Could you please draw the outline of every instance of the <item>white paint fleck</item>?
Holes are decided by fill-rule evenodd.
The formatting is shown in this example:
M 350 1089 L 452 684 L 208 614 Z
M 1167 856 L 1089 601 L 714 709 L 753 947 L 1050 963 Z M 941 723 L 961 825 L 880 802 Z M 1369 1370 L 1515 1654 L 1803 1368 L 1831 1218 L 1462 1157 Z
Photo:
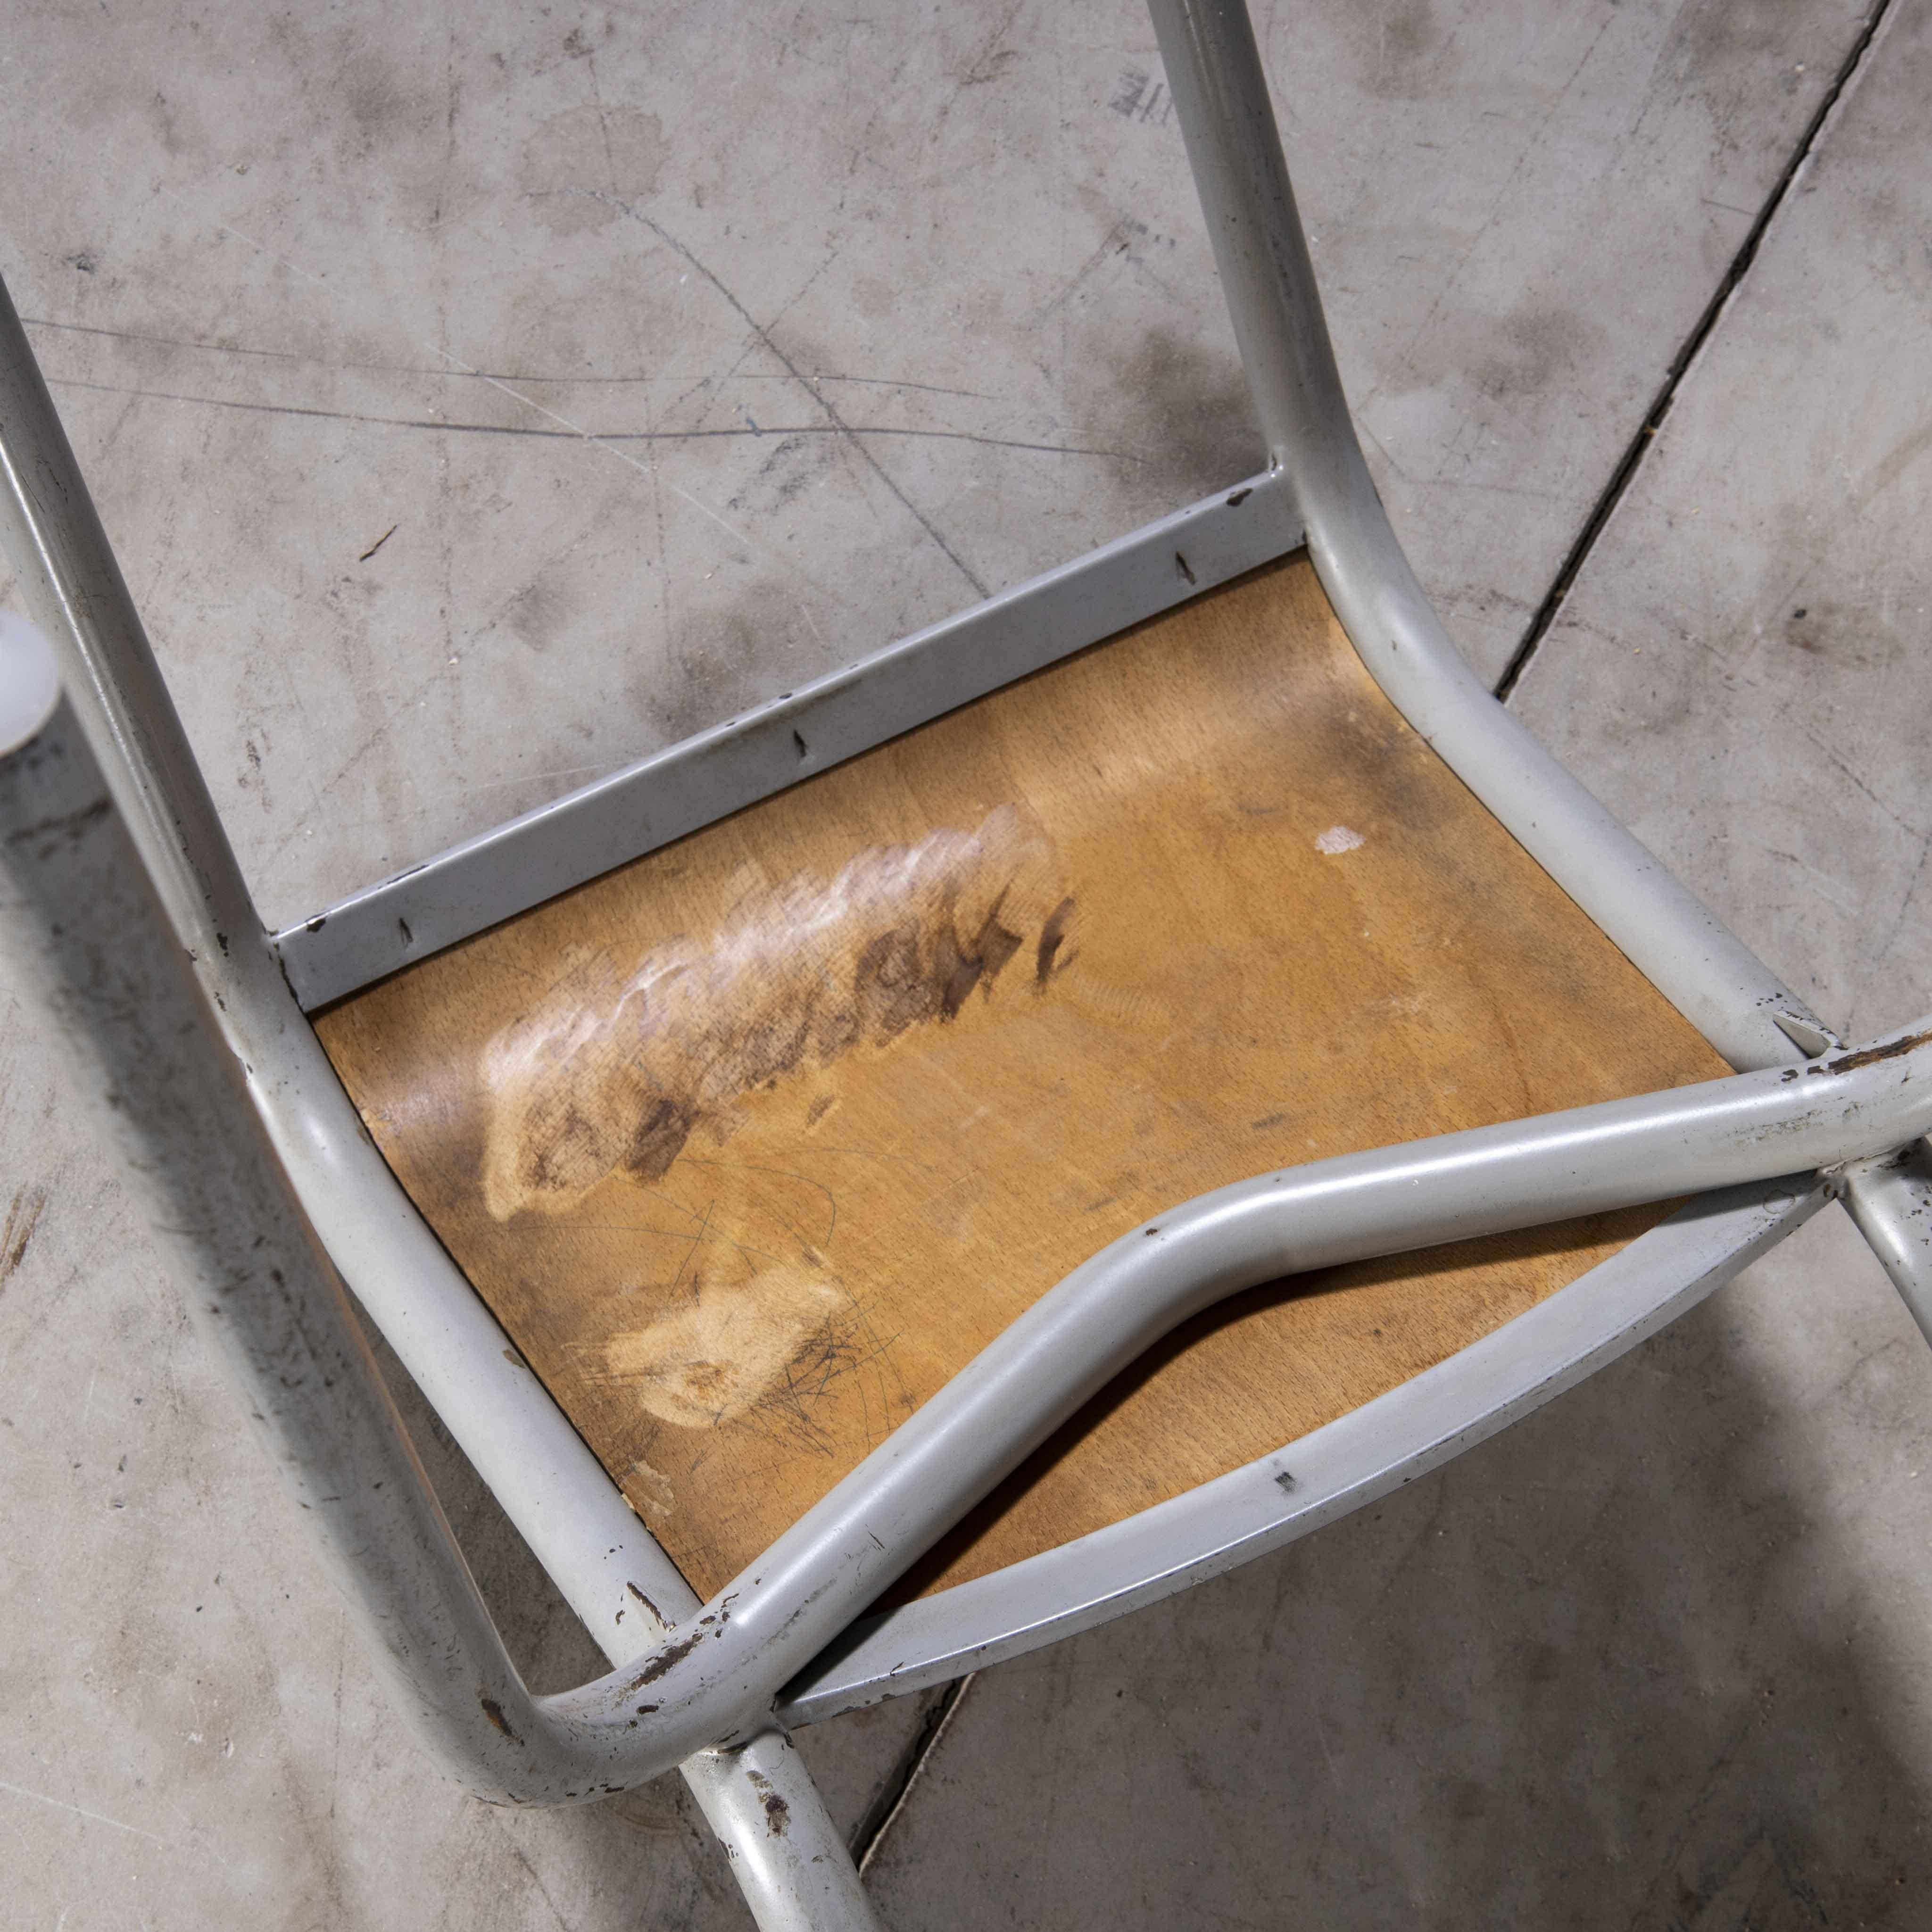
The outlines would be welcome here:
M 1336 856 L 1361 848 L 1366 842 L 1364 836 L 1345 826 L 1338 824 L 1330 827 L 1317 837 L 1314 842 L 1317 850 L 1325 855 Z

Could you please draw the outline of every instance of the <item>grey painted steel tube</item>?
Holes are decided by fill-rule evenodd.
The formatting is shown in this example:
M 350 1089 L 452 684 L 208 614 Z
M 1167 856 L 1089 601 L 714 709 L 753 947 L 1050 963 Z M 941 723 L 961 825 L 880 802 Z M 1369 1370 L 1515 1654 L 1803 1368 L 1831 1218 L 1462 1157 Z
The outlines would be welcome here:
M 1376 681 L 1414 728 L 1629 958 L 1732 1066 L 1741 1070 L 1789 1063 L 1796 1052 L 1771 1016 L 1780 1009 L 1816 1025 L 1808 1008 L 1484 688 L 1444 631 L 1396 540 L 1364 460 L 1336 365 L 1252 27 L 1244 0 L 1150 0 L 1150 8 L 1251 392 L 1271 454 L 1294 488 L 1314 567 L 1347 634 Z
M 676 1754 L 766 1720 L 774 1693 L 915 1558 L 1090 1396 L 1173 1326 L 1238 1290 L 1302 1270 L 1836 1165 L 1899 1145 L 1932 1121 L 1932 1017 L 1914 1031 L 1829 1059 L 1336 1158 L 1238 1184 L 1196 1198 L 1108 1246 L 1048 1291 L 722 1592 L 638 1673 L 550 1701 L 558 1717 L 590 1736 L 622 1718 L 618 1690 L 657 1732 L 657 1750 Z
M 1609 938 L 1736 1069 L 1792 1063 L 1810 1042 L 1794 1044 L 1776 1016 L 1828 1039 L 1832 1032 L 1484 688 L 1447 633 L 1408 563 L 1368 473 L 1341 383 L 1245 0 L 1148 0 L 1253 401 L 1270 451 L 1295 493 L 1313 566 L 1352 644 L 1396 707 Z M 1852 1180 L 1845 1202 L 1923 1328 L 1932 1299 L 1932 1264 L 1906 1232 L 1916 1225 L 1915 1182 L 1876 1170 Z
M 1244 1184 L 1190 1203 L 1084 1264 L 1004 1335 L 704 1612 L 646 1659 L 583 1690 L 536 1701 L 512 1690 L 498 1713 L 522 1757 L 510 1789 L 537 1800 L 574 1794 L 554 1784 L 591 1770 L 628 1784 L 667 1766 L 696 1743 L 756 1730 L 780 1683 L 1074 1408 L 1166 1329 L 1222 1295 L 1286 1272 L 1880 1152 L 1925 1130 L 1930 1058 L 1923 1036 L 1822 1064 L 1397 1148 Z M 209 805 L 203 822 L 185 824 L 179 803 L 207 802 L 156 676 L 129 707 L 124 676 L 89 691 L 123 756 L 109 763 L 134 806 L 133 828 L 178 929 L 229 942 L 218 926 L 226 881 L 207 855 L 227 854 Z M 1351 519 L 1369 514 L 1342 490 L 1324 537 L 1310 513 L 1312 546 L 1345 622 L 1376 669 L 1346 598 Z M 1754 962 L 1706 915 L 1689 968 L 1666 944 L 1658 957 L 1736 997 L 1752 991 L 1720 941 Z M 10 478 L 34 559 L 51 497 L 16 472 Z M 270 1131 L 309 1134 L 304 1166 L 328 1165 L 313 1124 L 256 1099 Z M 260 984 L 244 986 L 243 1019 L 224 1025 L 231 1044 L 254 1023 L 285 1018 Z M 1552 773 L 1516 774 L 1517 804 L 1578 790 L 1552 760 Z M 1550 868 L 1680 1005 L 1686 1001 L 1555 864 Z M 1376 583 L 1352 610 L 1372 619 L 1388 596 L 1389 568 L 1368 544 Z M 63 623 L 80 639 L 97 616 L 62 600 L 58 568 L 46 571 Z M 1787 1059 L 1790 1046 L 1767 1028 L 1734 1060 Z M 1760 968 L 1759 1009 L 1804 1010 Z M 1607 826 L 1696 911 L 1702 910 L 1582 794 Z M 1486 728 L 1449 705 L 1442 730 L 1462 741 Z M 1349 434 L 1339 472 L 1347 485 L 1350 455 L 1376 518 L 1381 514 Z M 1298 494 L 1321 482 L 1318 460 L 1296 466 L 1282 457 Z M 1463 774 L 1541 858 L 1521 818 Z M 1442 700 L 1442 664 L 1426 666 L 1419 699 Z M 1462 767 L 1396 690 L 1390 694 L 1459 770 Z M 338 1150 L 351 1182 L 368 1184 L 364 1166 Z M 1485 706 L 1517 731 L 1464 668 L 1462 675 Z M 1318 310 L 1310 304 L 1314 343 L 1327 356 Z M 1392 670 L 1406 640 L 1396 634 L 1386 646 Z M 326 1104 L 305 1093 L 294 1112 Z M 1282 210 L 1293 233 L 1284 172 Z M 208 964 L 203 988 L 225 976 Z
M 1116 1240 L 1045 1295 L 700 1613 L 608 1678 L 560 1696 L 532 1699 L 517 1677 L 399 1428 L 322 1252 L 288 1194 L 271 1141 L 236 1093 L 246 1073 L 227 1058 L 147 881 L 68 713 L 7 764 L 4 842 L 17 901 L 8 908 L 10 938 L 100 1060 L 157 1205 L 156 1227 L 187 1245 L 221 1341 L 311 1511 L 407 1710 L 435 1749 L 512 1802 L 562 1802 L 642 1782 L 705 1748 L 757 1738 L 783 1685 L 904 1568 L 1074 1410 L 1172 1326 L 1240 1288 L 1308 1269 L 1878 1154 L 1932 1126 L 1932 1027 L 1828 1060 L 1321 1162 L 1214 1191 Z
M 515 1526 L 614 1664 L 626 1662 L 662 1630 L 634 1592 L 675 1622 L 698 1602 L 421 1218 L 378 1154 L 281 976 L 14 311 L 0 290 L 0 530 L 28 605 L 52 641 L 72 713 L 92 751 L 218 1038 L 214 1051 L 261 1129 L 299 1211 Z M 877 1925 L 848 1856 L 795 1750 L 776 1732 L 728 1756 L 707 1754 L 682 1767 L 760 1925 L 773 1932 Z M 496 1790 L 490 1737 L 440 1732 L 439 1760 L 472 1786 Z M 462 1618 L 461 1559 L 443 1527 L 432 1568 Z M 772 1832 L 772 1799 L 782 1802 L 787 1830 Z M 487 1660 L 496 1641 L 473 1631 Z M 361 1429 L 378 1412 L 364 1402 Z
M 485 1798 L 514 1800 L 527 1780 L 532 1743 L 518 1732 L 526 1694 L 409 1442 L 339 1280 L 297 1204 L 215 1028 L 65 700 L 42 730 L 0 761 L 0 942 L 27 998 L 66 1040 L 126 1158 L 130 1190 L 154 1239 L 172 1261 L 200 1337 L 230 1368 L 392 1698 L 427 1751 Z M 836 1829 L 790 1744 L 769 1730 L 736 1752 L 698 1754 L 682 1768 L 766 1932 L 865 1932 L 877 1925 Z M 664 1634 L 652 1610 L 675 1619 L 698 1607 L 680 1579 L 648 1603 L 632 1591 L 594 1633 L 617 1665 Z M 542 1795 L 566 1798 L 597 1796 L 563 1739 L 534 1734 L 536 1748 L 551 1744 Z
M 886 1697 L 936 1684 L 1058 1640 L 1251 1561 L 1413 1480 L 1560 1394 L 1682 1314 L 1828 1203 L 1826 1186 L 1811 1176 L 1701 1196 L 1582 1276 L 1436 1365 L 1318 1429 L 1183 1495 L 940 1593 L 857 1618 L 782 1693 L 778 1711 L 784 1721 L 810 1722 Z
M 1841 1198 L 1848 1213 L 1874 1252 L 1928 1343 L 1932 1343 L 1932 1148 L 1922 1141 L 1882 1159 L 1852 1165 L 1840 1178 Z
M 28 994 L 77 1054 L 104 1119 L 117 1130 L 148 1231 L 184 1276 L 195 1324 L 241 1385 L 286 1483 L 317 1533 L 332 1574 L 398 1705 L 434 1756 L 474 1765 L 506 1796 L 518 1772 L 502 1713 L 515 1708 L 521 1688 L 400 1426 L 340 1285 L 288 1192 L 274 1154 L 240 1093 L 240 1069 L 215 1048 L 207 1014 L 70 709 L 64 700 L 44 730 L 0 764 L 0 936 Z
M 623 1606 L 626 1582 L 673 1598 L 683 1581 L 626 1508 L 598 1464 L 530 1372 L 509 1355 L 506 1337 L 386 1166 L 284 980 L 17 319 L 0 288 L 0 532 L 28 607 L 55 648 L 62 685 L 218 1028 L 224 1048 L 243 1069 L 248 1097 L 331 1258 L 550 1573 L 604 1617 Z M 597 1574 L 586 1574 L 580 1552 L 587 1543 L 615 1552 Z
M 1923 1133 L 1932 1115 L 1924 1044 L 1895 1053 L 1844 1055 L 1805 1072 L 1769 1072 L 1351 1157 L 1221 1190 L 1103 1251 L 1042 1299 L 710 1605 L 646 1658 L 580 1690 L 538 1701 L 507 1689 L 496 1701 L 518 1751 L 502 1788 L 536 1802 L 653 1776 L 697 1749 L 757 1731 L 783 1683 L 1066 1414 L 1167 1328 L 1224 1294 L 1294 1270 L 1881 1154 Z M 95 688 L 124 793 L 145 815 L 145 868 L 175 890 L 168 911 L 280 1161 L 307 1178 L 302 1204 L 351 1282 L 410 1262 L 410 1238 L 447 1263 L 374 1154 L 320 1051 L 272 965 L 105 546 L 52 555 L 34 544 L 74 533 L 47 501 L 60 478 L 12 476 L 29 589 L 69 629 L 70 651 L 104 674 Z M 0 448 L 20 447 L 14 418 L 0 413 Z M 82 602 L 63 588 L 80 580 L 98 600 Z M 146 704 L 127 699 L 146 678 Z M 499 1461 L 524 1445 L 496 1444 Z
M 1322 1162 L 1216 1190 L 1102 1250 L 1034 1306 L 708 1606 L 641 1662 L 580 1690 L 516 1706 L 510 1728 L 532 1742 L 522 1796 L 554 1797 L 547 1766 L 560 1754 L 602 1784 L 636 1782 L 710 1742 L 728 1744 L 768 1723 L 773 1696 L 872 1598 L 1086 1399 L 1172 1326 L 1241 1288 L 1312 1268 L 1832 1165 L 1894 1148 L 1932 1124 L 1932 1026 L 1804 1067 L 1772 1070 Z

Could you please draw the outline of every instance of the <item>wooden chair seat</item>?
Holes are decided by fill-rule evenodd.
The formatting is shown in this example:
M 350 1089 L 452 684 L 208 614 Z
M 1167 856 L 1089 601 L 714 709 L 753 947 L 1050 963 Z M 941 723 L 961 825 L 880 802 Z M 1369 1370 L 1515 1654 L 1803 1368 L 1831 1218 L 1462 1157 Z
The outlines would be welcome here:
M 1032 1300 L 1095 1250 L 1181 1198 L 1286 1163 L 1718 1076 L 1722 1064 L 1410 730 L 1361 668 L 1304 558 L 1269 567 L 681 841 L 338 1004 L 317 1030 L 386 1158 L 511 1336 L 702 1596 L 730 1577 Z M 902 1587 L 958 1581 L 1105 1525 L 1263 1454 L 1438 1361 L 1583 1272 L 1660 1216 L 1653 1210 L 1333 1272 L 1244 1295 L 1178 1334 L 1070 1424 Z

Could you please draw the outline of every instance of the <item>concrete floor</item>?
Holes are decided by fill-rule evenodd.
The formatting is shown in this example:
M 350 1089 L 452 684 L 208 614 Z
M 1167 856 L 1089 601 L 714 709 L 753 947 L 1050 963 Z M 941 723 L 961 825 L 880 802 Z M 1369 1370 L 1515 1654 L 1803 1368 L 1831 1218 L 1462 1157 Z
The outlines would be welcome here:
M 23 4 L 0 52 L 0 266 L 22 311 L 262 907 L 275 922 L 1243 473 L 1258 452 L 1150 33 L 1127 0 L 908 9 L 337 8 L 281 15 L 169 1 L 139 11 Z M 1932 0 L 1853 4 L 1321 4 L 1257 12 L 1344 365 L 1395 520 L 1460 642 L 1492 679 L 1531 643 L 1511 702 L 1828 1018 L 1872 1030 L 1932 1004 L 1932 682 L 1924 667 L 1932 485 Z M 976 1680 L 922 1759 L 923 1708 L 895 1705 L 803 1736 L 841 1823 L 863 1831 L 918 1763 L 870 1873 L 892 1925 L 1749 1928 L 1932 1925 L 1931 1364 L 1876 1267 L 1835 1214 L 1564 1402 L 1380 1506 L 1216 1584 Z M 0 1583 L 0 1924 L 62 1928 L 735 1926 L 746 1921 L 675 1783 L 597 1810 L 506 1816 L 428 1777 L 362 1663 L 44 1044 L 0 1004 L 0 1450 L 8 1525 Z M 540 1682 L 584 1666 L 586 1645 L 458 1463 L 437 1457 L 468 1546 Z

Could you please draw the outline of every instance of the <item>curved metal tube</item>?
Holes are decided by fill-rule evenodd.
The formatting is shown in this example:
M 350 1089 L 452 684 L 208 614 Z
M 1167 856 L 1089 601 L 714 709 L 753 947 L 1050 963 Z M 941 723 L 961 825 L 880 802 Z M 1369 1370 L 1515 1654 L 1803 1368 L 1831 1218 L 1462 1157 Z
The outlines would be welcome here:
M 656 1600 L 674 1600 L 686 1587 L 532 1373 L 506 1354 L 507 1340 L 381 1159 L 282 975 L 14 308 L 0 286 L 0 530 L 28 607 L 54 648 L 65 694 L 192 973 L 224 1054 L 238 1067 L 248 1099 L 330 1256 L 440 1414 L 486 1412 L 499 1426 L 460 1431 L 460 1445 L 553 1577 L 578 1580 L 581 1609 L 594 1625 L 626 1604 L 625 1583 L 634 1580 Z M 581 1516 L 602 1498 L 588 1540 L 614 1556 L 598 1578 L 583 1574 Z
M 1430 1369 L 1252 1462 L 1118 1522 L 937 1593 L 857 1618 L 782 1692 L 777 1712 L 784 1723 L 809 1723 L 959 1676 L 1058 1641 L 1253 1560 L 1412 1480 L 1555 1397 L 1680 1316 L 1829 1202 L 1824 1184 L 1808 1176 L 1701 1196 L 1555 1293 Z
M 1406 719 L 1592 919 L 1729 1062 L 1739 1070 L 1792 1063 L 1834 1034 L 1485 689 L 1442 626 L 1398 542 L 1366 468 L 1339 375 L 1245 0 L 1148 0 L 1256 411 L 1274 460 L 1289 480 L 1305 524 L 1311 560 L 1345 631 L 1372 676 Z M 1844 1201 L 1929 1340 L 1932 1341 L 1932 1252 L 1921 1238 L 1932 1195 L 1932 1149 L 1907 1162 L 1850 1177 Z
M 1249 16 L 1242 0 L 1150 0 L 1150 8 L 1251 391 L 1274 461 L 1288 475 L 1305 524 L 1311 560 L 1343 628 L 1374 678 L 1406 718 L 1628 957 L 1737 1069 L 1789 1064 L 1798 1053 L 1772 1016 L 1780 1010 L 1829 1036 L 1806 1006 L 1485 689 L 1444 628 L 1394 535 L 1363 458 L 1335 362 Z
M 543 1720 L 632 1777 L 640 1760 L 664 1762 L 768 1722 L 772 1696 L 868 1602 L 1090 1396 L 1172 1327 L 1239 1290 L 1304 1270 L 1823 1167 L 1896 1147 L 1932 1126 L 1932 1016 L 1914 1028 L 1864 1048 L 1823 1060 L 1340 1157 L 1223 1187 L 1176 1208 L 1102 1250 L 1042 1296 L 655 1654 L 644 1668 L 542 1702 Z
M 1847 1212 L 1875 1253 L 1928 1343 L 1932 1343 L 1932 1148 L 1922 1142 L 1880 1160 L 1853 1165 L 1840 1179 L 1839 1192 Z
M 128 1154 L 130 1192 L 154 1241 L 176 1262 L 190 1318 L 243 1388 L 286 1483 L 321 1540 L 332 1570 L 400 1708 L 436 1755 L 489 1765 L 508 1756 L 502 1718 L 522 1688 L 398 1421 L 340 1286 L 297 1211 L 254 1117 L 240 1101 L 236 1067 L 214 1048 L 199 1000 L 64 698 L 42 730 L 0 762 L 0 936 L 20 991 L 76 1050 L 84 1078 Z
M 136 1189 L 164 1204 L 153 1224 L 164 1241 L 194 1228 L 182 1263 L 228 1292 L 247 1288 L 256 1231 L 280 1245 L 284 1283 L 256 1282 L 253 1338 L 219 1324 L 213 1340 L 277 1432 L 282 1470 L 313 1511 L 315 1495 L 333 1499 L 315 1522 L 398 1698 L 439 1761 L 484 1796 L 507 1798 L 530 1753 L 488 1715 L 514 1726 L 526 1700 L 341 1296 L 331 1262 L 371 1315 L 524 1539 L 614 1664 L 635 1655 L 698 1603 L 411 1204 L 374 1148 L 280 974 L 18 320 L 0 286 L 0 530 L 27 602 L 53 644 L 68 708 L 41 750 L 64 741 L 77 755 L 59 778 L 71 812 L 103 834 L 95 889 L 76 894 L 77 872 L 52 880 L 42 908 L 57 928 L 68 903 L 118 908 L 98 959 L 142 974 L 141 992 L 96 1012 L 114 1025 L 140 1012 L 150 1032 L 201 1039 L 204 1051 L 151 1085 L 163 1122 L 182 1095 L 201 1096 L 172 1146 L 166 1132 L 138 1154 Z M 840 1838 L 790 1742 L 772 1731 L 730 1754 L 700 1754 L 681 1766 L 760 1924 L 771 1932 L 877 1924 Z M 75 984 L 76 930 L 46 932 L 28 920 L 22 956 L 58 1006 Z M 110 1036 L 93 1034 L 110 1089 L 156 1071 L 145 1051 L 121 1060 Z M 182 1214 L 174 1186 L 229 1191 L 227 1210 Z M 555 1764 L 549 1793 L 595 1795 L 570 1766 Z M 282 1382 L 292 1360 L 314 1372 L 296 1385 Z M 297 1393 L 327 1414 L 302 1420 Z
M 1240 1288 L 1311 1268 L 1831 1165 L 1883 1152 L 1932 1127 L 1932 1025 L 1816 1062 L 1342 1156 L 1233 1184 L 1189 1202 L 1109 1245 L 1042 1297 L 712 1601 L 628 1665 L 576 1691 L 533 1699 L 518 1678 L 391 1413 L 320 1246 L 288 1198 L 272 1148 L 253 1113 L 224 1099 L 239 1070 L 223 1055 L 166 929 L 81 738 L 64 710 L 32 746 L 0 763 L 0 818 L 14 897 L 5 922 L 40 959 L 50 1003 L 91 1040 L 131 1131 L 159 1232 L 182 1241 L 200 1273 L 206 1313 L 317 1522 L 404 1704 L 433 1744 L 512 1802 L 564 1802 L 641 1783 L 704 1750 L 767 1733 L 781 1690 L 868 1602 L 1084 1402 L 1173 1326 Z
M 533 1700 L 517 1679 L 434 1505 L 394 1447 L 380 1446 L 388 1418 L 372 1411 L 359 1432 L 387 1490 L 338 1484 L 358 1579 L 371 1568 L 367 1551 L 422 1543 L 422 1576 L 391 1578 L 368 1594 L 370 1618 L 430 1735 L 498 1796 L 554 1802 L 646 1780 L 707 1746 L 733 1743 L 766 1728 L 781 1688 L 886 1585 L 1084 1401 L 1167 1330 L 1227 1294 L 1294 1271 L 1882 1154 L 1932 1126 L 1932 1030 L 1814 1063 L 1344 1157 L 1234 1185 L 1190 1202 L 1102 1251 L 1046 1295 L 704 1610 L 632 1664 L 575 1692 Z M 236 1172 L 292 1166 L 308 1180 L 302 1206 L 352 1282 L 395 1259 L 372 1240 L 358 1173 L 382 1166 L 332 1075 L 303 1077 L 320 1049 L 286 988 L 266 979 L 259 926 L 218 929 L 198 959 L 195 944 L 239 880 L 207 882 L 177 850 L 171 876 L 188 905 L 189 958 L 208 1002 L 201 1019 L 222 1036 L 208 1064 L 247 1085 L 264 1146 L 222 1163 Z M 353 1350 L 316 1348 L 291 1313 L 266 1352 L 244 1336 L 242 1369 L 276 1408 L 273 1384 L 306 1360 L 323 1387 L 357 1382 Z M 150 842 L 169 842 L 150 753 L 130 747 L 118 761 L 121 788 L 151 806 Z M 171 1092 L 190 1092 L 191 1057 L 166 1074 L 130 1066 L 164 1112 L 156 1147 L 194 1144 L 188 1123 L 164 1120 Z M 266 1180 L 227 1210 L 204 1200 L 193 1218 L 234 1234 L 264 1223 Z M 330 1468 L 326 1430 L 284 1414 L 295 1462 Z M 448 1626 L 383 1624 L 392 1598 L 409 1611 L 434 1600 L 452 1606 Z M 300 1228 L 284 1245 L 286 1277 L 298 1280 Z M 418 1243 L 434 1240 L 401 1202 Z
M 20 992 L 68 1040 L 128 1160 L 128 1186 L 158 1246 L 172 1253 L 194 1327 L 238 1383 L 398 1707 L 434 1757 L 460 1766 L 478 1795 L 508 1802 L 594 1798 L 606 1790 L 568 1730 L 531 1721 L 530 1701 L 413 1451 L 342 1289 L 240 1088 L 65 700 L 25 746 L 0 755 L 0 938 Z M 788 1742 L 769 1727 L 738 1750 L 690 1754 L 680 1767 L 728 1852 L 754 1913 L 768 1932 L 876 1925 L 838 1834 Z M 614 1664 L 634 1658 L 698 1604 L 674 1572 L 669 1588 L 610 1543 L 586 1587 L 583 1562 L 574 1565 L 580 1611 Z M 604 1564 L 615 1562 L 616 1603 L 601 1604 Z M 0 650 L 0 707 L 18 668 Z
M 1091 1258 L 1024 1315 L 723 1592 L 644 1658 L 572 1693 L 530 1699 L 489 1630 L 464 1620 L 456 1648 L 484 1665 L 490 1738 L 452 1722 L 452 1742 L 514 1798 L 550 1802 L 644 1781 L 700 1749 L 760 1732 L 782 1686 L 886 1586 L 1082 1402 L 1169 1328 L 1230 1293 L 1296 1271 L 1880 1155 L 1932 1127 L 1932 1030 L 1828 1059 L 1327 1161 L 1217 1190 L 1175 1209 Z M 1270 440 L 1300 500 L 1318 569 L 1356 646 L 1399 706 L 1634 962 L 1739 1066 L 1788 1060 L 1792 1049 L 1770 1015 L 1805 1010 L 1494 703 L 1455 654 L 1395 544 L 1348 428 L 1244 13 L 1238 5 L 1156 0 L 1155 14 L 1193 151 L 1237 316 L 1274 305 L 1267 329 L 1242 335 Z M 26 441 L 48 454 L 40 473 L 8 472 L 22 580 L 56 627 L 82 682 L 70 692 L 266 1137 L 330 1253 L 358 1289 L 399 1270 L 428 1280 L 461 1279 L 380 1162 L 273 963 L 218 820 L 48 407 L 9 371 L 0 412 L 44 410 Z M 394 1340 L 427 1389 L 490 1365 L 443 1366 L 421 1320 Z M 490 1485 L 523 1491 L 524 1444 L 507 1439 L 477 1457 Z M 1225 175 L 1238 220 L 1218 220 L 1206 184 Z M 460 1598 L 464 1582 L 439 1550 L 435 1590 Z

